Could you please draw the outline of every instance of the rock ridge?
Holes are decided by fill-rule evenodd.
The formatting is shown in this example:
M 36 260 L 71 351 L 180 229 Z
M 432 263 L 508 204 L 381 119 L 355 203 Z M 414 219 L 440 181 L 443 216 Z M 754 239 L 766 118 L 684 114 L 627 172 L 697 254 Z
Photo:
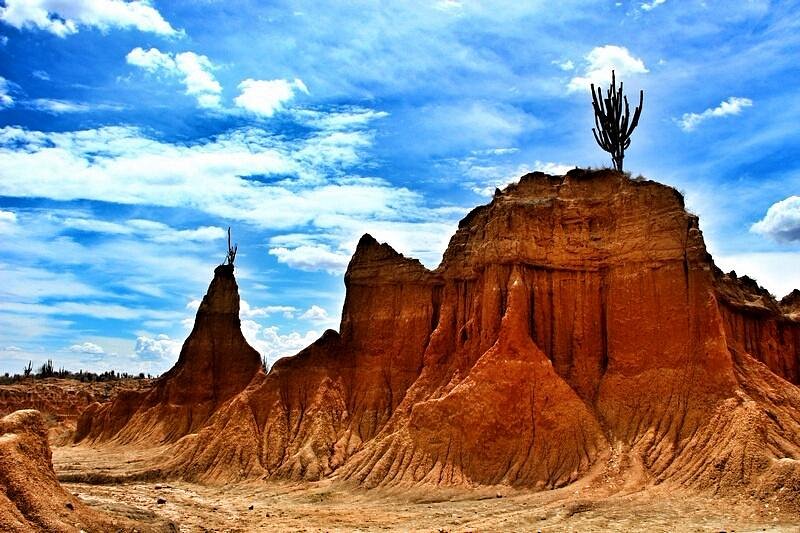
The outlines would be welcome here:
M 177 363 L 148 389 L 124 391 L 107 403 L 95 403 L 86 408 L 78 420 L 75 442 L 87 441 L 100 442 L 112 440 L 122 443 L 144 442 L 153 443 L 169 443 L 200 429 L 218 408 L 243 390 L 261 370 L 261 356 L 247 342 L 242 334 L 239 313 L 240 299 L 232 265 L 219 265 L 214 272 L 214 277 L 198 309 L 193 329 L 182 347 Z
M 331 477 L 369 487 L 419 484 L 472 486 L 501 484 L 545 490 L 579 481 L 618 480 L 617 487 L 667 482 L 712 491 L 773 498 L 778 485 L 800 487 L 800 347 L 798 322 L 783 310 L 797 308 L 796 296 L 780 304 L 750 281 L 720 273 L 706 249 L 697 216 L 686 212 L 682 196 L 675 189 L 649 180 L 632 180 L 612 170 L 575 170 L 561 177 L 532 172 L 497 193 L 489 204 L 475 208 L 459 224 L 438 267 L 432 271 L 367 235 L 361 239 L 345 275 L 346 294 L 339 332 L 328 331 L 308 348 L 275 364 L 269 374 L 256 373 L 249 385 L 215 410 L 198 430 L 178 440 L 157 465 L 161 473 L 214 483 L 253 477 L 315 480 Z M 799 488 L 778 495 L 789 505 L 796 505 Z

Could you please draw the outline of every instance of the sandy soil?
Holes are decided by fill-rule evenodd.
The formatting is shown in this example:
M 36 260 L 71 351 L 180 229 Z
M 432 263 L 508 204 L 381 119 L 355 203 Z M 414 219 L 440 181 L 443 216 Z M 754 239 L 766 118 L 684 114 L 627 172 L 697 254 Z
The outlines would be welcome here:
M 510 489 L 506 487 L 470 491 L 437 489 L 387 490 L 365 490 L 333 481 L 302 483 L 259 481 L 223 486 L 208 486 L 177 481 L 117 483 L 108 480 L 135 471 L 154 451 L 114 448 L 60 447 L 53 450 L 55 468 L 66 487 L 90 505 L 116 515 L 154 524 L 164 519 L 172 521 L 179 531 L 249 532 L 254 531 L 418 531 L 441 532 L 526 531 L 696 531 L 700 532 L 800 531 L 800 518 L 767 503 L 729 501 L 676 492 L 666 486 L 602 497 L 589 487 L 575 485 L 559 490 L 536 493 Z M 73 482 L 79 480 L 102 480 L 103 484 Z

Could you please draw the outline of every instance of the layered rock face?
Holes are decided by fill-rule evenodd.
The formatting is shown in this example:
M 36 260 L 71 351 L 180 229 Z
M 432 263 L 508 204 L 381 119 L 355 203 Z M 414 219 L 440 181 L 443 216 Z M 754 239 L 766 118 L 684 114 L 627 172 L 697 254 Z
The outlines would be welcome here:
M 797 289 L 778 302 L 754 281 L 746 276 L 738 278 L 734 272 L 723 274 L 717 271 L 716 286 L 727 336 L 732 349 L 749 354 L 765 364 L 775 373 L 796 385 L 800 384 L 800 293 Z
M 48 378 L 44 379 L 29 380 L 9 385 L 0 386 L 0 417 L 19 410 L 35 409 L 42 414 L 49 429 L 50 441 L 52 445 L 64 445 L 72 442 L 78 417 L 90 404 L 108 401 L 124 390 L 137 390 L 149 387 L 149 380 L 140 379 L 120 380 L 105 382 L 82 382 L 71 379 Z
M 75 441 L 104 441 L 158 443 L 173 442 L 186 434 L 195 432 L 205 425 L 209 418 L 218 408 L 244 389 L 261 369 L 260 355 L 246 341 L 241 331 L 239 315 L 239 296 L 232 265 L 220 265 L 215 269 L 214 277 L 196 315 L 194 328 L 185 342 L 176 365 L 161 377 L 149 389 L 123 391 L 110 402 L 92 404 L 82 414 L 78 421 Z
M 631 180 L 614 171 L 573 171 L 562 177 L 533 173 L 497 193 L 490 204 L 474 209 L 460 224 L 435 272 L 364 235 L 344 276 L 347 291 L 340 332 L 329 331 L 298 355 L 278 361 L 267 376 L 258 372 L 247 388 L 220 406 L 199 431 L 180 439 L 159 462 L 162 474 L 218 482 L 255 476 L 314 480 L 330 476 L 369 486 L 424 483 L 442 485 L 502 484 L 547 489 L 609 473 L 610 465 L 625 465 L 624 483 L 676 482 L 705 489 L 769 493 L 781 484 L 795 487 L 781 494 L 789 502 L 800 493 L 800 394 L 797 385 L 797 321 L 784 305 L 762 293 L 763 309 L 757 315 L 743 314 L 753 291 L 717 270 L 705 249 L 697 218 L 685 211 L 682 197 L 673 189 L 653 182 Z
M 61 487 L 53 470 L 51 453 L 47 439 L 47 429 L 41 414 L 34 410 L 21 410 L 0 418 L 0 530 L 7 532 L 26 532 L 36 531 L 59 532 L 98 531 L 144 531 L 135 522 L 117 520 L 91 509 Z

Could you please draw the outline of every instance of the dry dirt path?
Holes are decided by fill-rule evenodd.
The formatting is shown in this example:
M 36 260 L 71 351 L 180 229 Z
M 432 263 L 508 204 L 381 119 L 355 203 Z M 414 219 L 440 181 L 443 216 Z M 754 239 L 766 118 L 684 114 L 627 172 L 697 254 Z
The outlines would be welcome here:
M 470 491 L 433 489 L 405 491 L 391 490 L 367 490 L 329 481 L 315 483 L 251 482 L 222 486 L 208 486 L 177 481 L 146 482 L 98 484 L 67 482 L 63 485 L 90 505 L 111 513 L 147 522 L 160 518 L 174 521 L 180 531 L 250 532 L 255 531 L 328 532 L 373 531 L 479 532 L 490 531 L 576 531 L 633 531 L 728 532 L 763 531 L 800 532 L 800 519 L 766 503 L 734 502 L 672 492 L 664 487 L 606 497 L 595 494 L 589 489 L 572 486 L 564 489 L 539 493 L 502 488 Z M 55 472 L 77 478 L 76 474 L 119 476 L 135 470 L 153 451 L 113 448 L 62 447 L 53 449 Z

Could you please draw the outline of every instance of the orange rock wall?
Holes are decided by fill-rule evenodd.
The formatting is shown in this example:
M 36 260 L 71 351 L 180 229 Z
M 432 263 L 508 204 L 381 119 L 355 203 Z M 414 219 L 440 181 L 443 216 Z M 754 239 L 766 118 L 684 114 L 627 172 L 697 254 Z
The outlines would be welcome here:
M 491 204 L 476 208 L 462 220 L 437 269 L 432 272 L 366 235 L 361 239 L 345 276 L 346 296 L 340 332 L 329 331 L 298 355 L 278 361 L 267 375 L 256 373 L 248 386 L 225 402 L 159 459 L 158 468 L 168 475 L 219 482 L 256 476 L 314 480 L 331 476 L 368 486 L 404 484 L 504 484 L 540 488 L 558 487 L 597 473 L 613 457 L 626 456 L 642 482 L 675 480 L 705 489 L 716 485 L 764 487 L 764 479 L 794 479 L 797 469 L 784 459 L 800 459 L 796 422 L 800 417 L 796 387 L 774 375 L 791 376 L 796 370 L 796 328 L 771 297 L 750 289 L 749 306 L 765 310 L 764 319 L 742 324 L 726 306 L 744 294 L 738 284 L 722 282 L 704 245 L 697 218 L 685 211 L 682 197 L 673 189 L 653 182 L 632 180 L 614 171 L 573 171 L 562 177 L 530 174 L 496 194 Z M 749 413 L 762 425 L 745 452 L 716 453 L 714 444 L 722 426 L 738 444 L 755 435 L 729 415 L 733 412 Z M 169 389 L 181 373 L 170 372 L 161 388 Z M 745 473 L 735 465 L 738 459 L 755 465 Z
M 175 441 L 187 434 L 200 430 L 219 406 L 241 392 L 261 369 L 260 355 L 248 345 L 241 332 L 239 313 L 239 296 L 232 266 L 222 265 L 215 270 L 215 275 L 199 308 L 193 329 L 183 346 L 178 361 L 174 367 L 158 379 L 150 389 L 123 391 L 112 401 L 104 404 L 96 403 L 89 406 L 79 419 L 75 440 L 134 442 L 138 441 L 162 443 Z

